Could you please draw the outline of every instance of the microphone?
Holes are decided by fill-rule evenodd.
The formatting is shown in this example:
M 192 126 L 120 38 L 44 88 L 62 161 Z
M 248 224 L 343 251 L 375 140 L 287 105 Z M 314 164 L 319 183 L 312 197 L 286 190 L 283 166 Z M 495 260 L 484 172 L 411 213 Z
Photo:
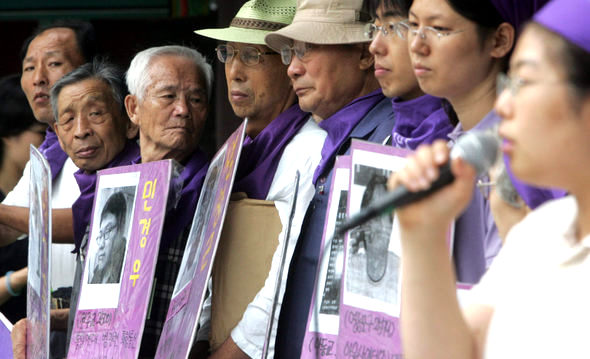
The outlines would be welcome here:
M 340 236 L 349 230 L 362 224 L 373 218 L 383 214 L 389 213 L 394 209 L 420 200 L 426 197 L 454 181 L 454 176 L 450 170 L 450 161 L 439 167 L 439 177 L 431 184 L 430 188 L 416 192 L 412 192 L 402 185 L 397 187 L 378 200 L 371 203 L 359 212 L 348 219 L 340 226 L 336 230 L 336 236 Z M 484 174 L 495 162 L 498 154 L 498 148 L 499 142 L 496 136 L 489 132 L 477 131 L 473 131 L 465 134 L 458 140 L 451 150 L 450 157 L 452 159 L 460 157 L 474 167 L 478 175 Z

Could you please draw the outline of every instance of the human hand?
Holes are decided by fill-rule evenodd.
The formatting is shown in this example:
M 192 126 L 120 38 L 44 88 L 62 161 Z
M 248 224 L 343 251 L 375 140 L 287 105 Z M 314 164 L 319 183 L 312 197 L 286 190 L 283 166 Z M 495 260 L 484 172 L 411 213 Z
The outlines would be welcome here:
M 18 321 L 13 327 L 11 334 L 13 354 L 13 359 L 26 359 L 26 339 L 27 323 L 27 319 L 25 318 Z
M 456 178 L 453 182 L 424 199 L 397 209 L 395 212 L 403 231 L 430 231 L 434 229 L 445 229 L 454 219 L 460 215 L 470 201 L 473 192 L 475 175 L 475 169 L 460 158 L 451 160 L 451 171 Z M 391 190 L 399 185 L 403 185 L 412 192 L 428 189 L 439 176 L 439 167 L 448 162 L 450 151 L 445 141 L 440 140 L 430 145 L 420 146 L 414 155 L 409 157 L 405 168 L 392 175 L 388 182 L 388 189 Z

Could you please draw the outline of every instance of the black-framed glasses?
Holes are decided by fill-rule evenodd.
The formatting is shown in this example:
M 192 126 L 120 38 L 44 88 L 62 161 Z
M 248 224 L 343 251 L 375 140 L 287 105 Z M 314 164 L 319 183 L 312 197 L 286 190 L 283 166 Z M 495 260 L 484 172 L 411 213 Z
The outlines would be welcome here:
M 437 30 L 436 28 L 429 26 L 418 27 L 418 26 L 408 22 L 408 38 L 411 37 L 419 36 L 422 40 L 426 40 L 430 37 L 435 37 L 439 40 L 443 38 L 451 35 L 460 33 L 466 30 L 445 31 L 447 30 Z
M 302 42 L 296 42 L 291 46 L 285 45 L 280 49 L 281 59 L 284 65 L 288 65 L 291 63 L 293 56 L 293 52 L 295 55 L 299 60 L 305 60 L 306 55 L 313 49 L 313 45 L 308 43 Z
M 100 230 L 98 235 L 97 238 L 98 241 L 101 242 L 105 241 L 106 238 L 111 238 L 111 236 L 113 232 L 116 228 L 116 225 L 113 224 L 108 226 L 103 230 Z
M 249 66 L 253 66 L 259 63 L 261 55 L 272 55 L 277 53 L 273 51 L 261 52 L 257 48 L 249 46 L 245 46 L 239 49 L 235 48 L 230 45 L 219 45 L 216 49 L 217 57 L 221 63 L 226 63 L 231 62 L 236 55 L 239 54 L 240 59 L 245 65 Z
M 401 21 L 396 23 L 390 22 L 381 26 L 378 26 L 373 23 L 369 23 L 365 25 L 365 29 L 364 34 L 367 39 L 372 40 L 376 37 L 378 32 L 381 31 L 382 35 L 386 36 L 390 34 L 395 34 L 401 39 L 406 40 L 409 27 L 406 21 Z

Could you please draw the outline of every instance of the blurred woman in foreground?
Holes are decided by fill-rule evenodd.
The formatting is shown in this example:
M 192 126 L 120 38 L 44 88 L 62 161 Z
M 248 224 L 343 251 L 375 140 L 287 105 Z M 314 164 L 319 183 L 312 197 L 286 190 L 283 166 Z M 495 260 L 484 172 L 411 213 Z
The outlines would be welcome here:
M 406 358 L 590 358 L 590 349 L 587 340 L 590 329 L 590 205 L 590 112 L 590 34 L 586 21 L 590 14 L 590 0 L 553 0 L 537 14 L 519 39 L 510 63 L 510 75 L 500 79 L 504 86 L 494 107 L 503 119 L 499 131 L 505 142 L 501 150 L 510 158 L 512 169 L 517 177 L 536 186 L 565 188 L 571 196 L 547 203 L 531 213 L 510 231 L 505 245 L 482 280 L 473 290 L 471 304 L 463 310 L 458 305 L 455 293 L 455 276 L 446 249 L 445 232 L 449 223 L 461 213 L 471 199 L 475 171 L 460 159 L 451 161 L 456 179 L 454 183 L 424 200 L 396 211 L 401 224 L 403 253 L 402 336 Z M 439 166 L 449 160 L 446 143 L 438 142 L 432 146 L 420 148 L 406 168 L 389 181 L 391 187 L 401 183 L 413 190 L 425 189 L 437 175 Z

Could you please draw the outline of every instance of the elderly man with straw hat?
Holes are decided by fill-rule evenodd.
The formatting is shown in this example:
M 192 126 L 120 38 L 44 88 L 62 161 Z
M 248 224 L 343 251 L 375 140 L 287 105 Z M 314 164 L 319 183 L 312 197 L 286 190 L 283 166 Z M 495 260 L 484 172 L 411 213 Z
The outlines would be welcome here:
M 321 152 L 322 158 L 314 174 L 313 180 L 316 190 L 314 197 L 309 205 L 291 262 L 278 327 L 275 352 L 276 357 L 285 358 L 300 357 L 317 267 L 335 156 L 348 153 L 351 138 L 357 138 L 374 142 L 386 142 L 391 134 L 394 120 L 390 101 L 382 93 L 374 76 L 373 59 L 368 49 L 369 44 L 363 30 L 369 19 L 369 15 L 362 11 L 362 0 L 331 1 L 327 0 L 299 0 L 292 24 L 266 36 L 265 41 L 270 48 L 280 52 L 284 63 L 289 64 L 288 73 L 302 109 L 310 112 L 320 127 L 327 131 L 328 136 Z
M 216 49 L 218 59 L 224 64 L 229 100 L 236 115 L 248 119 L 244 144 L 234 186 L 234 192 L 245 192 L 249 198 L 273 201 L 278 212 L 283 229 L 278 240 L 283 240 L 283 233 L 288 226 L 290 203 L 294 190 L 293 183 L 296 171 L 301 173 L 296 210 L 290 230 L 291 238 L 297 238 L 307 206 L 315 192 L 312 180 L 314 171 L 320 160 L 326 132 L 318 126 L 309 113 L 302 111 L 296 103 L 296 97 L 287 74 L 287 66 L 282 63 L 280 54 L 265 46 L 264 37 L 272 31 L 278 30 L 290 24 L 295 13 L 296 0 L 253 0 L 245 3 L 227 28 L 196 30 L 196 34 L 223 41 Z M 210 338 L 214 356 L 226 358 L 261 358 L 266 330 L 273 304 L 275 282 L 279 271 L 281 251 L 277 250 L 274 255 L 270 271 L 264 285 L 246 309 L 242 318 L 226 340 L 220 345 L 218 338 Z M 200 321 L 203 328 L 208 328 L 211 307 L 207 301 Z M 198 341 L 206 340 L 207 330 L 200 330 Z M 230 309 L 215 307 L 216 312 Z M 273 344 L 269 349 L 272 357 Z M 279 318 L 275 318 L 275 328 Z M 235 270 L 230 267 L 222 270 Z

